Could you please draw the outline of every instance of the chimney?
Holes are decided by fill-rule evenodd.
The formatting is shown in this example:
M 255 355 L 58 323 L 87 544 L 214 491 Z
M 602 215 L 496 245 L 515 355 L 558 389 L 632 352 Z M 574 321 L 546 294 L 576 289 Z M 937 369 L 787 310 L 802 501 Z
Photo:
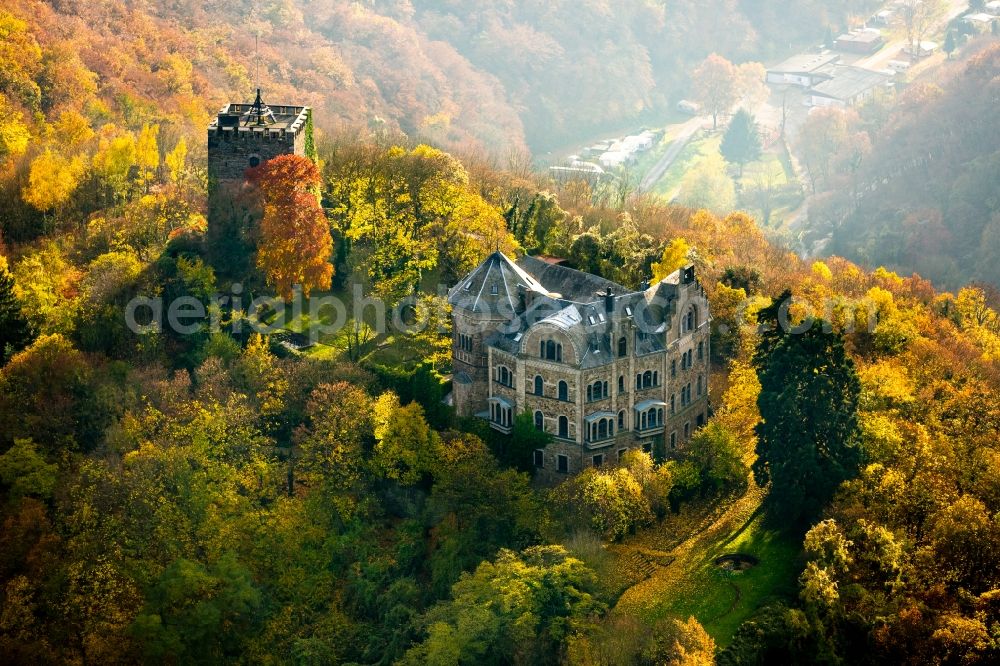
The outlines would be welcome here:
M 610 286 L 608 286 L 604 297 L 605 303 L 605 311 L 610 314 L 614 311 L 614 295 Z

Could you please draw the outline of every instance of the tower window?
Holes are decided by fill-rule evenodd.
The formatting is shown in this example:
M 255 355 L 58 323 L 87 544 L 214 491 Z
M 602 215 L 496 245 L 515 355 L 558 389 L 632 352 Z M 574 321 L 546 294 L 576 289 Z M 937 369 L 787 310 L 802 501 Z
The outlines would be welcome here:
M 557 456 L 557 471 L 561 473 L 568 473 L 568 457 L 561 454 Z
M 536 430 L 541 431 L 544 429 L 544 419 L 542 411 L 536 411 L 534 414 L 534 423 Z
M 568 418 L 565 416 L 560 416 L 558 422 L 558 436 L 561 438 L 568 438 Z
M 564 401 L 568 401 L 568 384 L 564 381 L 560 381 L 558 385 L 558 399 Z
M 540 396 L 543 395 L 544 391 L 543 389 L 544 385 L 542 377 L 540 375 L 536 375 L 534 379 L 534 390 L 535 394 Z

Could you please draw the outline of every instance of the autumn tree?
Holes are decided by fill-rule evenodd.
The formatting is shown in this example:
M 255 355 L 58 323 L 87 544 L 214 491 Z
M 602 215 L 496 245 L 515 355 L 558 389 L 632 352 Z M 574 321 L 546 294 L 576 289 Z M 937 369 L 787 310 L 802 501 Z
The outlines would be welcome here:
M 740 103 L 743 109 L 751 112 L 762 103 L 766 102 L 770 91 L 766 83 L 766 70 L 762 63 L 756 62 L 746 62 L 737 66 L 737 87 Z
M 293 286 L 299 285 L 307 297 L 312 289 L 329 289 L 334 269 L 330 261 L 333 243 L 328 222 L 313 191 L 320 185 L 320 174 L 315 164 L 309 159 L 293 155 L 283 155 L 266 162 L 250 172 L 250 179 L 261 190 L 264 212 L 260 225 L 260 240 L 257 252 L 257 266 L 263 271 L 268 284 L 274 287 L 285 300 L 291 299 Z
M 717 129 L 719 116 L 727 114 L 738 100 L 740 93 L 738 81 L 738 70 L 732 63 L 714 52 L 706 58 L 692 73 L 693 95 L 703 108 L 711 113 L 713 120 L 713 129 Z
M 731 211 L 735 206 L 735 183 L 728 173 L 725 162 L 719 154 L 715 153 L 704 157 L 684 177 L 677 200 L 684 205 L 694 208 L 702 208 L 715 212 Z
M 595 597 L 597 580 L 594 572 L 560 546 L 534 546 L 520 553 L 502 549 L 494 561 L 483 562 L 472 574 L 467 573 L 453 586 L 451 599 L 434 606 L 420 619 L 425 639 L 407 652 L 401 664 L 454 663 L 500 664 L 533 662 L 539 655 L 555 655 L 561 653 L 569 637 L 603 612 L 605 606 Z
M 746 484 L 749 469 L 743 459 L 743 452 L 734 434 L 717 422 L 713 421 L 695 433 L 687 447 L 687 457 L 698 465 L 702 479 L 702 490 L 717 493 L 725 490 L 742 487 Z
M 322 384 L 311 393 L 305 409 L 307 420 L 294 434 L 297 447 L 295 468 L 298 479 L 306 485 L 339 494 L 349 491 L 360 477 L 363 446 L 371 435 L 370 415 L 372 400 L 363 390 L 346 382 Z M 350 506 L 344 498 L 336 502 L 344 513 Z
M 79 157 L 71 159 L 47 149 L 33 161 L 30 169 L 28 185 L 21 194 L 25 202 L 44 213 L 60 208 L 67 203 L 78 187 L 84 168 L 84 161 Z
M 946 0 L 902 0 L 894 6 L 894 19 L 896 27 L 902 32 L 912 53 L 916 58 L 920 56 L 919 46 L 923 39 L 947 13 L 949 7 Z
M 13 275 L 8 271 L 6 258 L 0 255 L 0 367 L 15 353 L 27 346 L 33 338 L 33 328 L 23 312 L 23 305 L 15 292 L 15 284 Z
M 865 153 L 870 142 L 867 136 L 860 127 L 860 119 L 855 111 L 829 107 L 815 110 L 808 115 L 801 128 L 798 139 L 798 146 L 809 175 L 813 192 L 817 192 L 817 184 L 822 183 L 828 187 L 832 184 L 835 172 L 834 167 L 839 163 L 854 171 L 860 166 L 858 162 Z
M 22 155 L 26 152 L 31 136 L 30 132 L 24 121 L 23 114 L 12 107 L 6 96 L 0 93 L 0 161 L 5 160 L 10 157 L 17 157 Z
M 691 248 L 685 239 L 680 236 L 671 240 L 664 249 L 660 261 L 652 263 L 652 283 L 658 283 L 683 266 L 688 262 Z

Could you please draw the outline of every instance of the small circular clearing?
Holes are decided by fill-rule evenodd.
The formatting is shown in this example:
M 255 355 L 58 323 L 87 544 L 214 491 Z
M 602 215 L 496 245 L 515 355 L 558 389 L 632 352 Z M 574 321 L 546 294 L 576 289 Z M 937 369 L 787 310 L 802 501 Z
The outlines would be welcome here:
M 759 563 L 759 559 L 752 555 L 741 553 L 730 553 L 718 557 L 714 560 L 714 564 L 724 570 L 735 572 L 741 572 L 751 568 Z

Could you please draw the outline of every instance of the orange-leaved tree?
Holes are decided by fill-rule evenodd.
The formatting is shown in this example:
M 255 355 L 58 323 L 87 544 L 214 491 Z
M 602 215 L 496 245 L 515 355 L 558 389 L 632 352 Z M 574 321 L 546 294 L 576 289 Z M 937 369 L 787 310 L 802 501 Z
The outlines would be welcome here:
M 293 285 L 301 285 L 303 292 L 307 296 L 313 288 L 326 289 L 330 287 L 333 269 L 330 259 L 333 243 L 328 222 L 314 193 L 320 182 L 320 171 L 310 159 L 294 155 L 283 155 L 270 160 L 248 173 L 249 179 L 261 190 L 264 211 L 257 255 L 257 265 L 264 273 L 267 282 L 286 300 L 291 298 Z

